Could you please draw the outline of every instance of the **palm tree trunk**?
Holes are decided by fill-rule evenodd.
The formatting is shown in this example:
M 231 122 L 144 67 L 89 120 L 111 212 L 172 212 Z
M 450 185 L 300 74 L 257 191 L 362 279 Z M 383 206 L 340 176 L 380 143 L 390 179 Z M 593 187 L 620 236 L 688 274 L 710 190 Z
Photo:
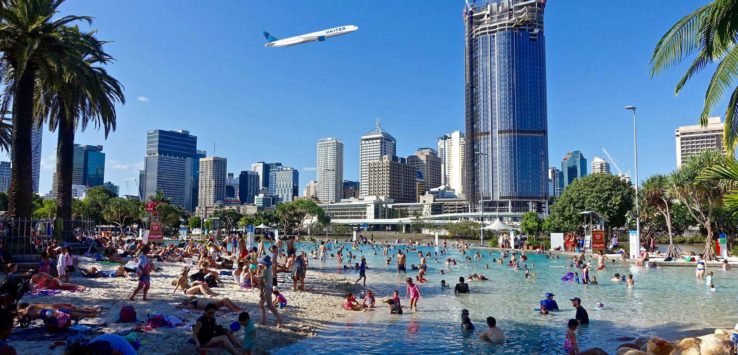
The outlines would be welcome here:
M 64 232 L 64 223 L 69 223 L 72 219 L 72 191 L 75 127 L 69 120 L 63 110 L 60 110 L 58 121 L 58 132 L 56 172 L 56 184 L 55 188 L 56 194 L 57 216 L 57 230 Z
M 25 70 L 20 79 L 17 83 L 13 95 L 13 118 L 11 160 L 12 165 L 10 186 L 8 192 L 8 215 L 16 219 L 30 219 L 32 214 L 33 194 L 32 165 L 32 146 L 31 138 L 33 123 L 33 118 L 35 70 L 29 66 Z

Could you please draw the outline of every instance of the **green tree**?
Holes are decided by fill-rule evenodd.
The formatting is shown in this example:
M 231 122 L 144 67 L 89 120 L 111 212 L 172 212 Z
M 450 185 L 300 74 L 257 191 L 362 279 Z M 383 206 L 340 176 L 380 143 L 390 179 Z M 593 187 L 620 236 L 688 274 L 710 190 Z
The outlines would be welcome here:
M 543 229 L 543 221 L 539 218 L 538 213 L 534 212 L 527 212 L 522 215 L 521 220 L 520 227 L 522 232 L 527 235 L 537 237 Z
M 672 226 L 674 235 L 683 235 L 687 232 L 690 227 L 697 225 L 697 223 L 694 219 L 690 214 L 686 206 L 676 200 L 671 209 L 672 217 Z
M 41 116 L 48 117 L 49 130 L 57 130 L 56 174 L 55 187 L 57 203 L 58 217 L 62 221 L 71 219 L 73 165 L 75 136 L 77 128 L 85 130 L 88 125 L 103 126 L 106 139 L 111 130 L 115 130 L 116 122 L 115 103 L 124 101 L 121 84 L 102 68 L 93 64 L 98 63 L 107 63 L 112 59 L 99 48 L 98 53 L 86 54 L 81 66 L 63 68 L 64 72 L 61 78 L 40 76 L 43 89 L 39 96 Z
M 202 223 L 202 219 L 198 216 L 192 216 L 188 218 L 187 222 L 188 226 L 191 230 L 193 229 L 200 228 Z
M 467 239 L 472 238 L 479 236 L 480 225 L 478 222 L 470 221 L 461 221 L 456 223 L 449 223 L 445 228 L 448 232 L 450 237 L 455 238 L 463 238 Z
M 669 67 L 679 64 L 686 59 L 696 55 L 690 66 L 676 86 L 675 93 L 679 93 L 687 82 L 700 71 L 706 68 L 712 68 L 712 63 L 717 65 L 706 90 L 704 104 L 700 118 L 700 123 L 705 126 L 708 117 L 725 97 L 727 90 L 732 90 L 725 116 L 724 142 L 730 152 L 734 151 L 736 143 L 736 132 L 734 128 L 738 123 L 738 88 L 734 84 L 735 77 L 738 72 L 738 47 L 735 42 L 738 37 L 738 2 L 734 0 L 714 0 L 682 18 L 668 30 L 658 43 L 651 58 L 651 77 L 659 74 Z
M 4 192 L 0 192 L 0 211 L 6 211 L 8 206 L 8 198 L 6 193 Z
M 109 200 L 114 197 L 113 193 L 101 186 L 97 186 L 88 189 L 85 198 L 83 202 L 85 206 L 84 211 L 85 211 L 84 218 L 87 219 L 93 220 L 98 224 L 103 224 L 105 221 L 103 214 L 103 212 Z
M 634 191 L 631 184 L 620 179 L 619 177 L 607 174 L 592 174 L 576 180 L 565 189 L 550 210 L 550 227 L 552 232 L 573 232 L 579 229 L 583 220 L 580 213 L 586 211 L 594 211 L 608 219 L 610 228 L 617 228 L 625 225 L 628 213 L 632 210 L 634 200 Z
M 668 257 L 677 258 L 679 254 L 673 242 L 672 217 L 672 202 L 673 198 L 670 192 L 672 185 L 669 176 L 659 175 L 654 175 L 646 180 L 643 184 L 640 197 L 645 211 L 651 210 L 659 214 L 663 219 L 664 224 L 667 230 L 667 234 L 669 238 L 669 246 L 667 252 Z M 652 220 L 662 220 L 655 218 L 651 217 Z
M 323 225 L 330 223 L 330 217 L 326 215 L 324 211 L 313 200 L 301 199 L 293 201 L 279 204 L 276 208 L 274 213 L 277 219 L 279 227 L 287 233 L 302 233 L 304 230 L 304 223 L 305 221 L 314 219 Z
M 39 117 L 36 113 L 38 92 L 43 90 L 39 77 L 61 76 L 67 68 L 73 68 L 84 64 L 83 59 L 85 53 L 95 53 L 101 43 L 88 33 L 82 33 L 72 23 L 83 21 L 91 23 L 91 18 L 82 16 L 67 16 L 56 18 L 58 8 L 64 0 L 1 0 L 0 5 L 0 51 L 2 55 L 3 78 L 8 94 L 4 100 L 2 112 L 7 112 L 7 108 L 12 101 L 12 117 L 11 181 L 8 193 L 9 200 L 8 215 L 18 218 L 31 218 L 32 207 L 31 152 L 31 133 L 33 125 L 41 123 L 34 118 Z
M 671 190 L 676 198 L 686 207 L 688 212 L 707 232 L 705 248 L 703 253 L 706 260 L 715 260 L 713 240 L 714 236 L 714 225 L 716 212 L 722 204 L 722 197 L 726 191 L 725 186 L 718 181 L 700 178 L 702 171 L 724 162 L 728 159 L 717 151 L 707 151 L 692 157 L 676 171 L 671 175 Z
M 132 222 L 139 214 L 139 204 L 133 201 L 123 198 L 110 198 L 107 202 L 103 210 L 103 217 L 109 222 L 118 225 L 121 230 Z
M 217 209 L 217 210 L 213 212 L 212 217 L 214 218 L 218 218 L 225 228 L 227 233 L 231 232 L 236 227 L 243 216 L 239 212 L 234 209 L 228 208 Z
M 47 200 L 42 201 L 39 208 L 34 209 L 33 214 L 33 219 L 51 219 L 55 217 L 57 212 L 56 207 L 54 200 Z
M 156 209 L 159 220 L 163 228 L 170 229 L 178 229 L 181 224 L 181 220 L 185 217 L 185 211 L 181 207 L 167 203 L 161 203 L 157 205 Z

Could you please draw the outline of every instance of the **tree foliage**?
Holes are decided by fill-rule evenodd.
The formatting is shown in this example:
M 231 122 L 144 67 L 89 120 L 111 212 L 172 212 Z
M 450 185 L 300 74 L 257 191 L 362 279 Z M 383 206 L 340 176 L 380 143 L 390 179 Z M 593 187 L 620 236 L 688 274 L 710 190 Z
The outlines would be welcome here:
M 480 225 L 478 222 L 470 221 L 463 221 L 455 223 L 451 223 L 446 226 L 446 230 L 448 231 L 450 237 L 455 238 L 461 238 L 468 239 L 473 238 L 479 236 Z
M 718 164 L 723 163 L 728 159 L 719 152 L 707 151 L 692 157 L 676 171 L 671 176 L 672 186 L 671 190 L 676 198 L 686 207 L 688 213 L 706 230 L 707 234 L 704 257 L 709 260 L 713 260 L 715 256 L 713 243 L 715 215 L 722 203 L 722 198 L 727 188 L 717 180 L 700 178 L 701 172 Z
M 738 88 L 734 84 L 735 77 L 738 73 L 738 47 L 735 42 L 738 37 L 738 2 L 734 0 L 714 0 L 682 18 L 667 31 L 657 44 L 651 59 L 651 76 L 660 74 L 667 68 L 677 65 L 688 58 L 695 56 L 683 77 L 676 85 L 675 94 L 679 93 L 687 82 L 700 71 L 706 68 L 715 68 L 705 93 L 704 105 L 700 117 L 700 123 L 704 125 L 712 112 L 725 98 L 728 90 L 732 90 L 725 116 L 724 137 L 725 145 L 731 153 L 735 150 L 738 124 Z
M 140 203 L 123 198 L 110 198 L 107 202 L 102 214 L 106 221 L 117 225 L 122 228 L 132 223 L 140 214 Z
M 621 227 L 625 225 L 628 214 L 632 209 L 634 201 L 634 191 L 631 184 L 620 179 L 619 177 L 607 174 L 592 174 L 576 180 L 566 188 L 550 210 L 550 232 L 571 232 L 579 229 L 583 220 L 580 213 L 586 211 L 594 211 L 608 219 L 608 227 Z
M 234 209 L 230 208 L 222 208 L 214 211 L 211 217 L 214 218 L 218 218 L 228 233 L 237 227 L 239 222 L 243 216 L 239 212 Z
M 522 232 L 527 235 L 532 236 L 538 236 L 543 229 L 543 222 L 540 218 L 536 212 L 527 212 L 522 215 L 520 226 Z

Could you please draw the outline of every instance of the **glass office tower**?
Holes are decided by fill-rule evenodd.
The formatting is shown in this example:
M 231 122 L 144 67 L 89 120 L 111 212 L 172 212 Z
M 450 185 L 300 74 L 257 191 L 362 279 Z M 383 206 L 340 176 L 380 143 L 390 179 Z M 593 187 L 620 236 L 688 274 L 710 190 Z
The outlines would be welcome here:
M 486 211 L 514 212 L 541 211 L 545 208 L 548 193 L 547 173 L 548 161 L 545 53 L 545 42 L 543 23 L 545 0 L 492 0 L 470 6 L 465 10 L 466 32 L 466 76 L 465 80 L 466 108 L 466 130 L 465 163 L 467 170 L 465 192 L 468 199 L 474 203 L 482 202 Z

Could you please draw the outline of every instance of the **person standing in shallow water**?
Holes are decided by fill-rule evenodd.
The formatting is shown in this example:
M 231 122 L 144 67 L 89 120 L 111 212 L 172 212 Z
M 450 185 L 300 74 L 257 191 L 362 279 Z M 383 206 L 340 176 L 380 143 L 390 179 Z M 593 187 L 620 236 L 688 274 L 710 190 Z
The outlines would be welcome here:
M 398 250 L 397 255 L 397 263 L 398 275 L 400 272 L 405 273 L 406 273 L 406 256 L 407 255 L 403 254 L 402 250 Z
M 418 284 L 414 284 L 412 278 L 407 278 L 406 281 L 407 284 L 406 297 L 410 299 L 410 307 L 413 312 L 417 312 L 417 302 L 419 299 L 421 294 L 417 285 Z

